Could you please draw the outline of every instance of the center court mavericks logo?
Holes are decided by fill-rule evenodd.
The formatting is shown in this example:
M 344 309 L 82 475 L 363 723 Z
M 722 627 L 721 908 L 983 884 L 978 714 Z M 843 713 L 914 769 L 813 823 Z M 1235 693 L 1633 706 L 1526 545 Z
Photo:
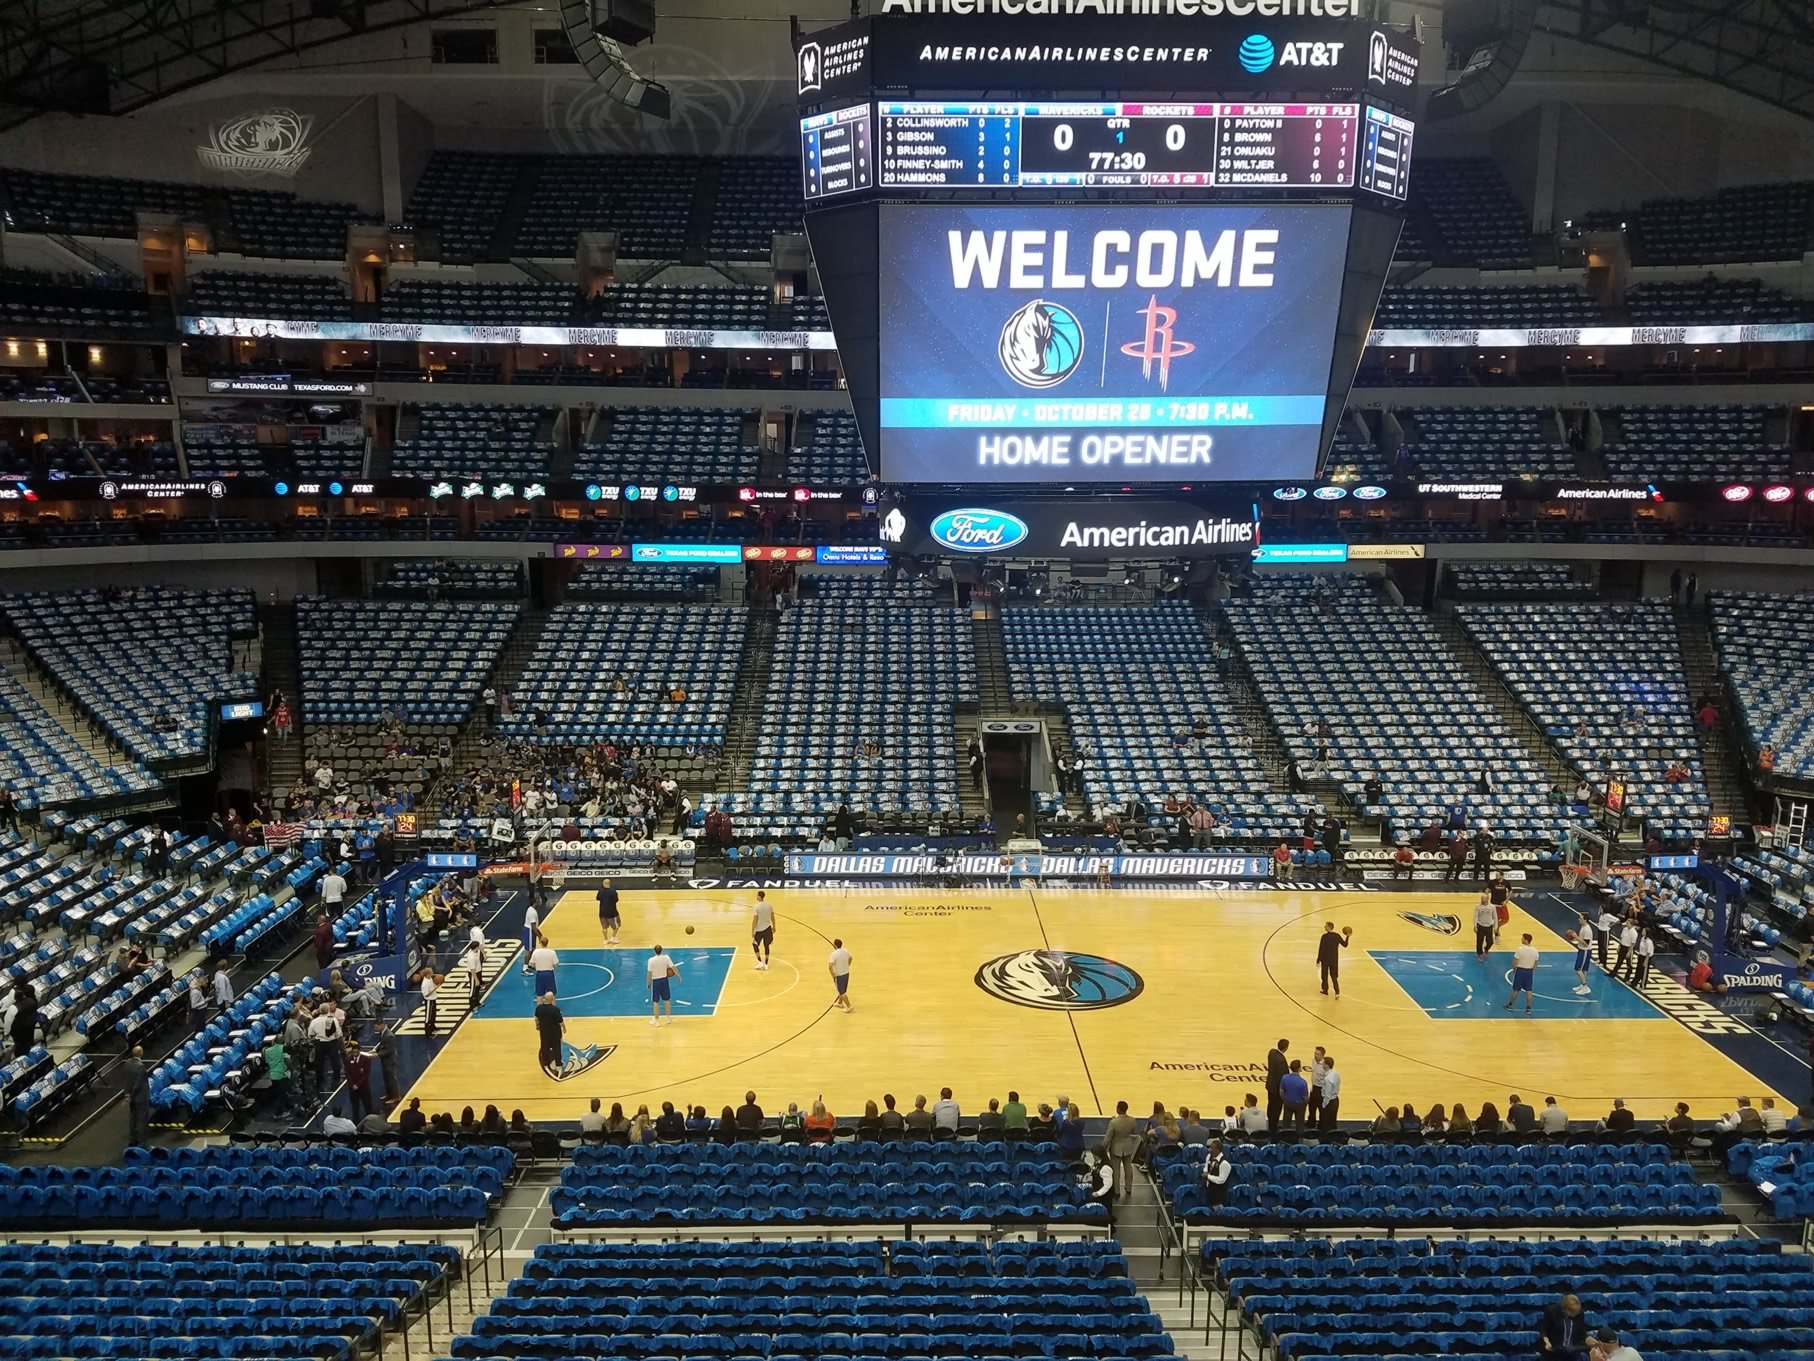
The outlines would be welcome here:
M 215 125 L 209 131 L 209 144 L 195 147 L 199 159 L 208 168 L 245 176 L 266 175 L 293 178 L 313 153 L 310 138 L 314 123 L 313 117 L 288 108 L 274 108 Z
M 550 1078 L 558 1082 L 569 1080 L 591 1070 L 615 1053 L 616 1045 L 591 1045 L 580 1047 L 562 1042 L 559 1066 L 543 1063 L 541 1068 Z
M 1130 1002 L 1144 990 L 1144 980 L 1130 967 L 1095 954 L 1036 949 L 998 957 L 980 966 L 975 976 L 976 985 L 992 997 L 1028 1008 L 1059 1011 L 1085 1011 L 1109 1008 Z
M 1406 911 L 1396 914 L 1403 920 L 1440 934 L 1451 935 L 1459 935 L 1462 929 L 1461 918 L 1452 914 L 1434 914 Z
M 1025 387 L 1040 389 L 1056 386 L 1074 373 L 1082 359 L 1084 347 L 1082 327 L 1075 315 L 1062 305 L 1036 298 L 1015 311 L 1003 325 L 998 346 L 999 359 L 1007 375 Z

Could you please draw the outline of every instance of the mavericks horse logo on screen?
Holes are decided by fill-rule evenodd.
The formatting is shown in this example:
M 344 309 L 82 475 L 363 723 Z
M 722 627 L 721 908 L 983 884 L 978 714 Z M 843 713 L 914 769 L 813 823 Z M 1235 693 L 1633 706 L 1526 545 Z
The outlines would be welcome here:
M 993 959 L 980 967 L 975 976 L 977 986 L 994 998 L 1034 1009 L 1076 1011 L 1104 1009 L 1130 1002 L 1144 990 L 1144 981 L 1137 972 L 1127 966 L 1099 955 L 1033 948 Z
M 1029 388 L 1047 388 L 1061 383 L 1076 370 L 1082 358 L 1084 345 L 1082 328 L 1076 316 L 1064 306 L 1036 298 L 1015 311 L 1002 327 L 997 351 L 1003 368 L 1012 379 Z

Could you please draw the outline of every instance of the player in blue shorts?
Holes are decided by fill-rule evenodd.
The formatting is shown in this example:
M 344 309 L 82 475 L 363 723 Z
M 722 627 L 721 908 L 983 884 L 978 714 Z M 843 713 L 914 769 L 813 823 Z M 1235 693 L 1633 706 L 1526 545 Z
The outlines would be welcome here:
M 664 1008 L 667 1022 L 672 1022 L 671 980 L 679 978 L 679 971 L 670 957 L 666 956 L 661 945 L 657 944 L 653 948 L 653 953 L 647 962 L 647 977 L 652 1006 L 651 1026 L 662 1025 Z
M 1590 936 L 1576 931 L 1568 931 L 1565 938 L 1575 947 L 1575 957 L 1572 966 L 1577 975 L 1579 982 L 1573 990 L 1576 995 L 1590 995 L 1592 991 L 1588 978 L 1591 965 L 1592 949 L 1590 942 Z
M 1533 1014 L 1534 990 L 1534 974 L 1540 958 L 1531 934 L 1525 933 L 1520 944 L 1513 953 L 1512 993 L 1504 1009 L 1512 1011 L 1520 993 L 1524 995 L 1526 1003 L 1525 1011 L 1527 1015 Z

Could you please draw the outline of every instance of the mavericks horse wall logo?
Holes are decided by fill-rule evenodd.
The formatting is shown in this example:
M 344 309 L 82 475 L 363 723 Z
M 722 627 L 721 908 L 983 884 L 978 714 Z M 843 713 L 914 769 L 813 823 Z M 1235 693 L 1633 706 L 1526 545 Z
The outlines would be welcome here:
M 287 108 L 276 108 L 214 125 L 209 131 L 209 144 L 196 146 L 198 158 L 209 168 L 243 176 L 294 177 L 313 152 L 309 140 L 315 119 Z

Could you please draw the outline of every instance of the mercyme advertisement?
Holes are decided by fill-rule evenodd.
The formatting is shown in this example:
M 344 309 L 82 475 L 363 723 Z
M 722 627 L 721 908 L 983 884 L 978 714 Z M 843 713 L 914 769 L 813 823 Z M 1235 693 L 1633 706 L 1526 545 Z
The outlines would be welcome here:
M 1312 477 L 1319 451 L 1350 215 L 1346 206 L 981 205 L 886 205 L 880 210 L 881 462 L 884 481 L 910 483 L 1188 482 Z

